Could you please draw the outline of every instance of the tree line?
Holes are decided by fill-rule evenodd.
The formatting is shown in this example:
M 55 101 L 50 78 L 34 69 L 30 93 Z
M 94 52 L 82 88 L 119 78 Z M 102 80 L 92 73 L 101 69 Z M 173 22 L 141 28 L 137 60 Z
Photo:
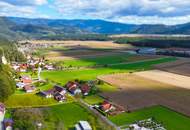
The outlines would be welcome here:
M 130 44 L 135 46 L 146 47 L 151 47 L 162 48 L 177 47 L 186 48 L 190 48 L 190 39 L 189 37 L 185 38 L 186 37 L 181 38 L 183 37 L 167 38 L 169 37 L 161 38 L 146 38 L 140 37 L 142 38 L 118 38 L 114 39 L 115 43 L 126 44 Z
M 22 62 L 26 60 L 24 56 L 21 52 L 19 52 L 16 46 L 16 44 L 4 39 L 0 39 L 0 102 L 4 102 L 8 97 L 14 93 L 15 89 L 14 72 L 10 67 L 9 65 L 4 65 L 2 62 L 2 56 L 5 56 L 7 60 L 7 61 L 11 62 L 14 61 L 18 62 Z

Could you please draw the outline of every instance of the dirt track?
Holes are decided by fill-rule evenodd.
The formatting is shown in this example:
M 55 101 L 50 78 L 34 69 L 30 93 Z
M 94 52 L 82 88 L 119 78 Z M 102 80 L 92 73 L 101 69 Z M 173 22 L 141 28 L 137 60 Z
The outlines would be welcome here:
M 163 83 L 151 80 L 138 76 L 134 74 L 116 74 L 112 75 L 98 77 L 101 79 L 119 88 L 119 91 L 111 93 L 104 93 L 101 95 L 123 106 L 127 109 L 131 110 L 131 111 L 154 105 L 163 105 L 186 115 L 190 116 L 190 108 L 189 110 L 190 102 L 190 90 L 184 88 L 178 87 Z

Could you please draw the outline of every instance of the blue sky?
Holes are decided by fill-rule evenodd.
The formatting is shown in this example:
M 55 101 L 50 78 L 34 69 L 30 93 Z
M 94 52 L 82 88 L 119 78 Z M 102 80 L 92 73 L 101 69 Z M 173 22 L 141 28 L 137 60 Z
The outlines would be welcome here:
M 143 24 L 164 24 L 169 25 L 180 24 L 190 22 L 190 0 L 0 0 L 0 16 L 15 16 L 19 17 L 38 18 L 62 19 L 102 19 L 110 21 L 120 22 L 124 23 Z

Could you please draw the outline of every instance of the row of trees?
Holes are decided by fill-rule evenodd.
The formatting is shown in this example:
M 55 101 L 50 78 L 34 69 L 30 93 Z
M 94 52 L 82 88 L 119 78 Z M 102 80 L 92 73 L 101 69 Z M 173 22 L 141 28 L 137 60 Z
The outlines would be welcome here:
M 8 61 L 14 61 L 19 62 L 26 61 L 26 59 L 22 52 L 18 51 L 18 49 L 15 43 L 13 42 L 7 41 L 9 40 L 1 39 L 0 37 L 0 56 L 1 58 L 3 54 L 4 55 Z
M 6 65 L 0 64 L 0 101 L 3 102 L 11 95 L 14 93 L 15 89 L 15 82 L 13 78 L 13 74 L 14 74 L 13 72 L 8 65 Z
M 190 48 L 190 38 L 180 38 L 182 37 L 176 38 L 178 37 L 172 38 L 145 38 L 142 37 L 138 38 L 119 38 L 115 39 L 116 44 L 117 43 L 126 44 L 130 44 L 135 46 L 146 47 L 151 47 L 162 48 L 175 47 Z
M 25 59 L 24 55 L 20 52 L 18 50 L 16 46 L 17 45 L 13 43 L 8 41 L 8 40 L 0 38 L 0 102 L 4 102 L 8 97 L 14 93 L 15 89 L 14 73 L 11 68 L 7 65 L 2 64 L 2 56 L 5 56 L 7 60 L 7 61 L 11 62 L 12 61 L 20 62 L 25 61 Z

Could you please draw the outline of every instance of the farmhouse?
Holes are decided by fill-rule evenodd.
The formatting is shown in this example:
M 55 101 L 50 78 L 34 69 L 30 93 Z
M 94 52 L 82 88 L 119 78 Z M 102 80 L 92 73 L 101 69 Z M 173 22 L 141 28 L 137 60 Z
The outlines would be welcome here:
M 66 86 L 67 89 L 70 93 L 74 95 L 82 93 L 81 92 L 81 90 L 79 88 L 79 83 L 77 82 L 73 82 L 71 81 L 67 83 Z
M 99 106 L 102 111 L 107 112 L 113 109 L 113 105 L 108 102 L 109 101 L 105 101 Z
M 91 126 L 90 125 L 87 121 L 79 121 L 79 123 L 75 125 L 75 130 L 92 130 Z
M 58 93 L 62 95 L 65 95 L 66 93 L 66 92 L 65 88 L 64 88 L 60 86 L 56 85 L 54 86 L 54 90 L 55 92 L 53 93 Z
M 24 89 L 23 88 L 25 85 L 25 83 L 19 82 L 16 83 L 16 88 L 20 89 Z
M 40 91 L 38 94 L 46 98 L 52 98 L 54 93 L 54 89 L 49 89 L 51 90 L 44 91 Z
M 21 64 L 19 68 L 20 72 L 26 72 L 28 67 L 28 65 L 26 64 Z
M 86 95 L 84 96 L 88 95 L 91 89 L 91 88 L 88 84 L 84 84 L 80 86 L 82 87 L 80 88 L 83 95 Z
M 59 102 L 61 102 L 66 99 L 65 96 L 59 93 L 57 93 L 54 95 L 54 99 L 58 101 Z
M 13 120 L 11 119 L 5 119 L 3 122 L 4 130 L 12 130 L 13 128 Z
M 13 120 L 11 119 L 4 119 L 5 114 L 6 112 L 5 105 L 2 103 L 0 103 L 0 130 L 12 130 L 13 128 L 12 129 L 13 124 Z
M 22 76 L 21 78 L 21 82 L 25 84 L 31 84 L 32 83 L 32 79 L 28 76 Z
M 40 95 L 46 98 L 50 98 L 54 97 L 54 99 L 60 102 L 61 102 L 66 99 L 65 96 L 65 95 L 67 91 L 65 90 L 66 89 L 60 86 L 56 85 L 55 84 L 54 88 L 46 91 L 42 91 L 38 93 Z
M 28 85 L 26 85 L 23 87 L 25 92 L 28 93 L 34 92 L 36 89 L 34 86 Z

